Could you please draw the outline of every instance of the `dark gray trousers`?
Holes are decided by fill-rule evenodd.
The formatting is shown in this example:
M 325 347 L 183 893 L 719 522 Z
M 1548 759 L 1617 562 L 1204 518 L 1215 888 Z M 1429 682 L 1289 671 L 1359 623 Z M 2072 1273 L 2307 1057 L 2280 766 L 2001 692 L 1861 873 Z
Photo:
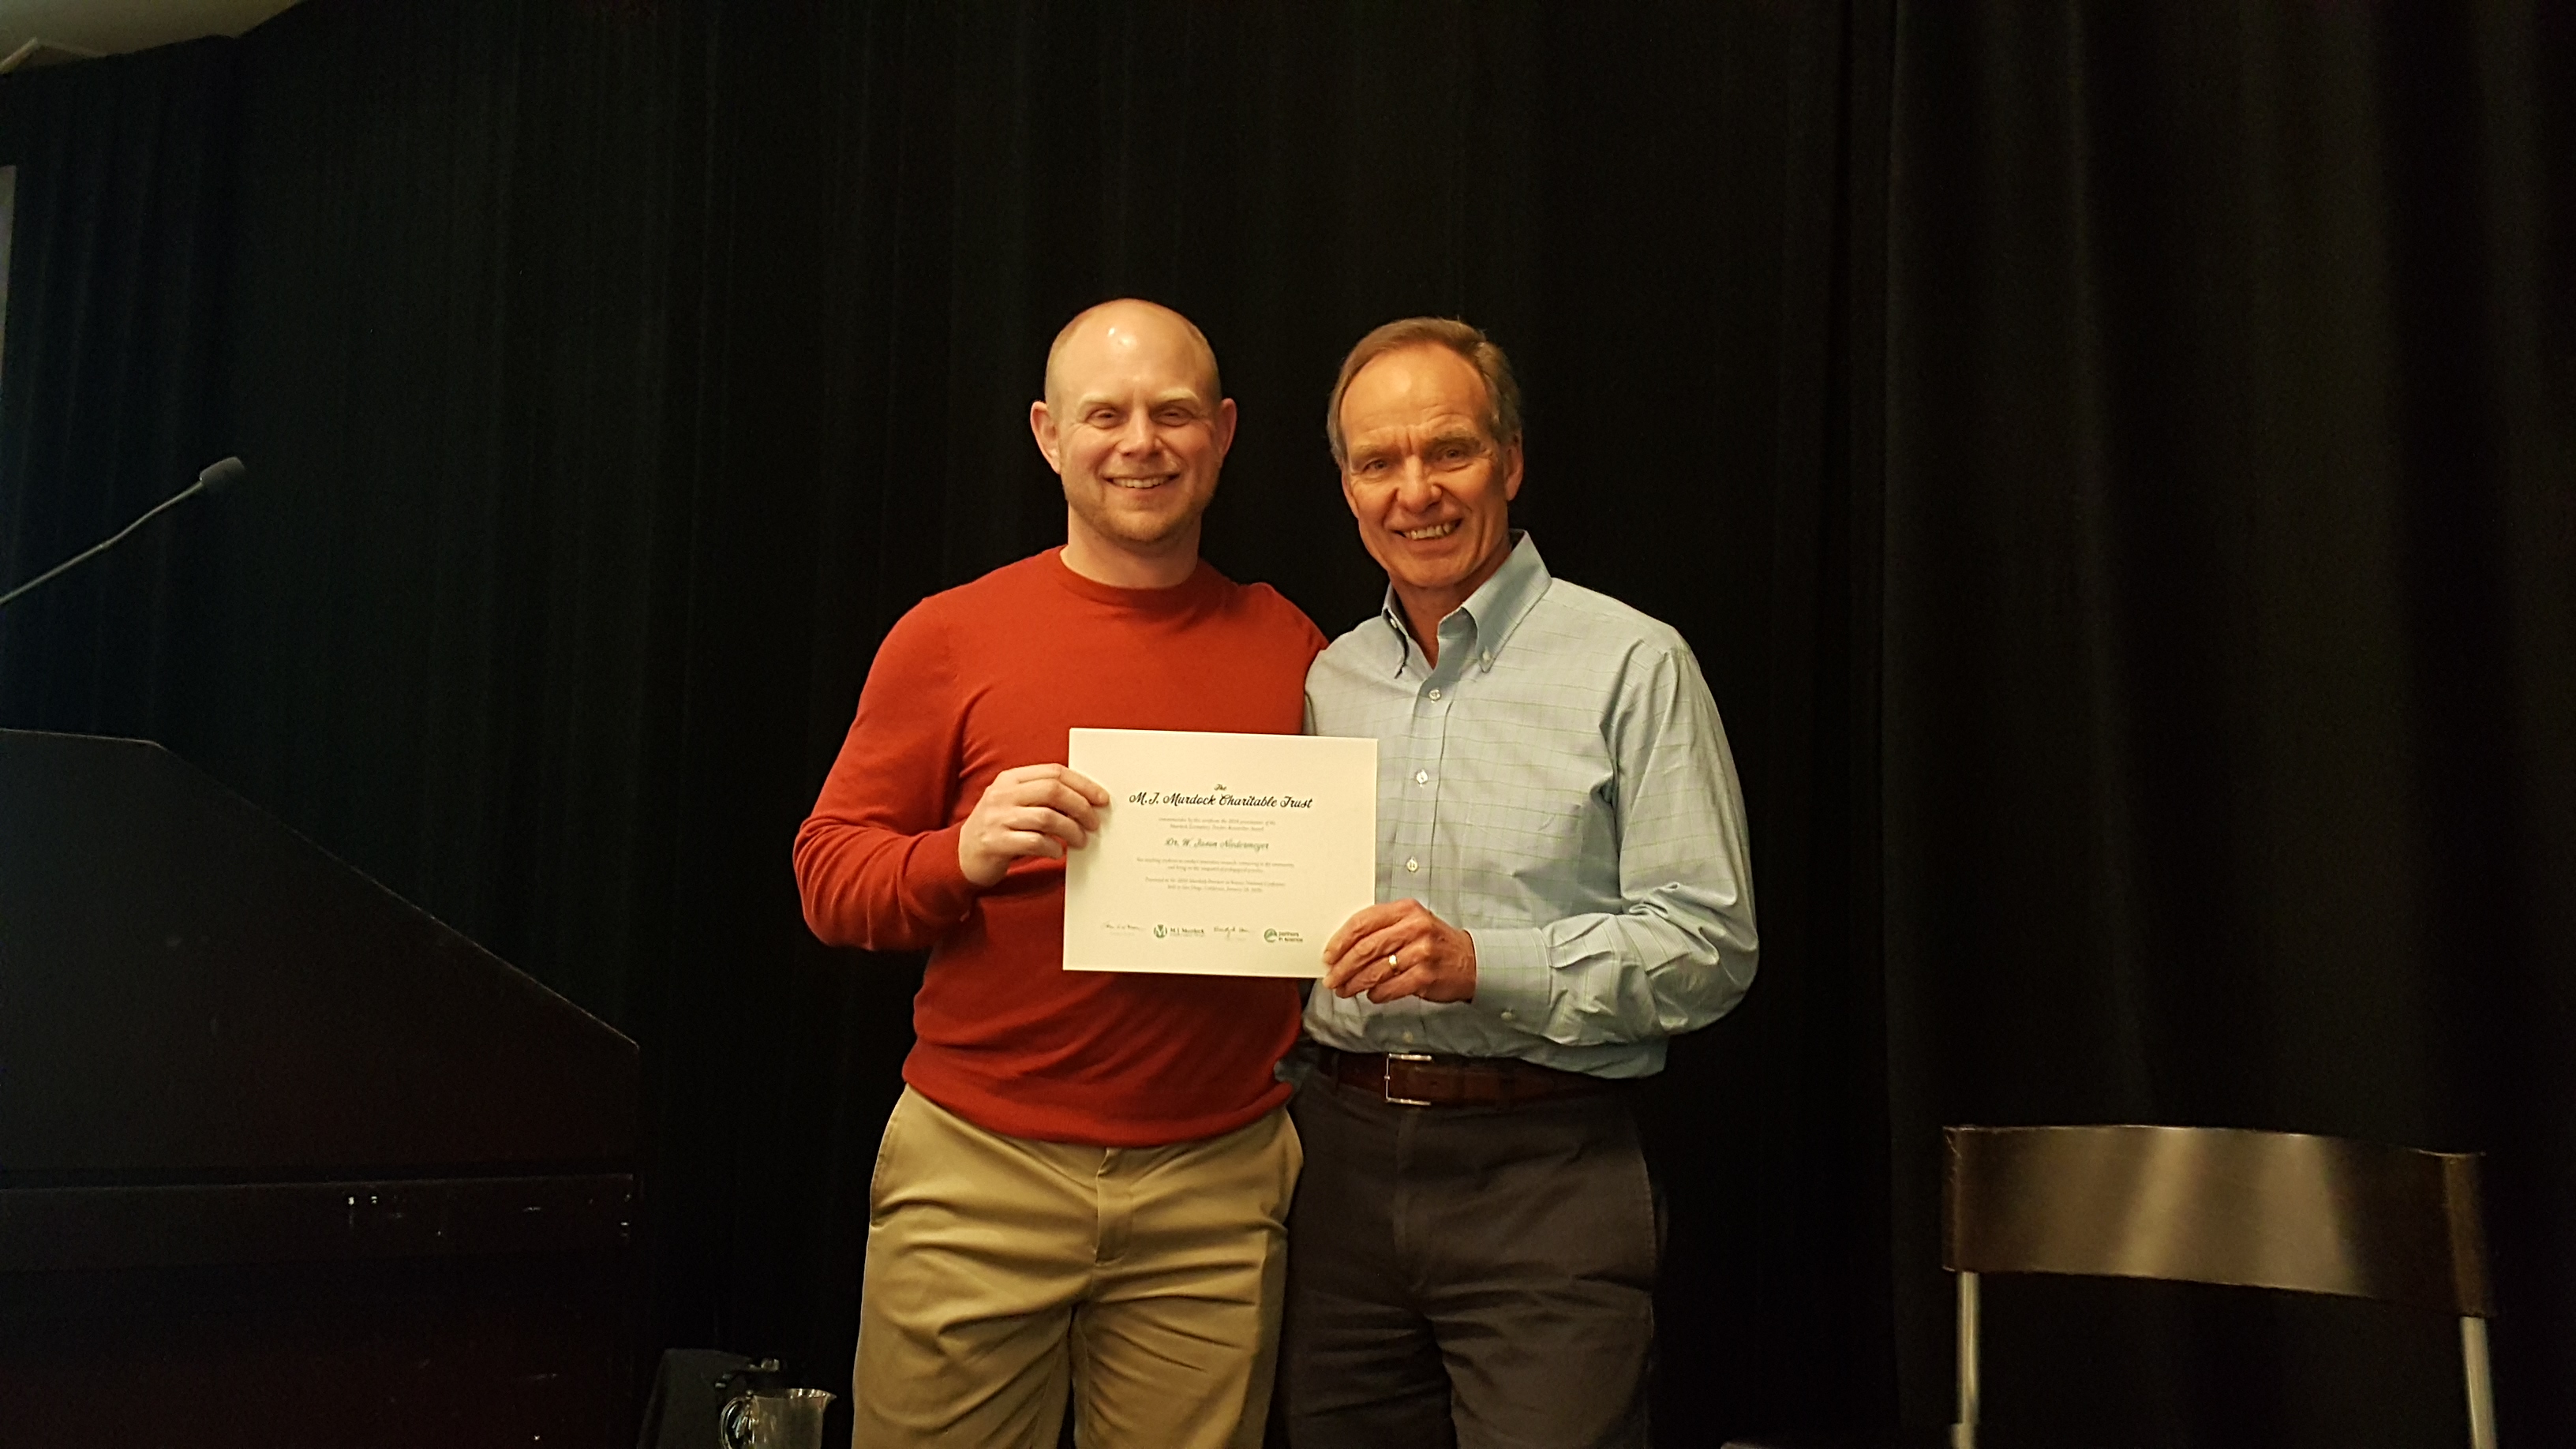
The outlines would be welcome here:
M 1302 1085 L 1291 1107 L 1307 1157 L 1289 1222 L 1288 1288 L 1282 1358 L 1286 1421 L 1293 1449 L 1585 1449 L 1646 1445 L 1645 1379 L 1653 1338 L 1653 1287 L 1659 1253 L 1657 1208 L 1626 1093 L 1617 1091 L 1505 1108 L 1396 1106 L 1318 1076 Z

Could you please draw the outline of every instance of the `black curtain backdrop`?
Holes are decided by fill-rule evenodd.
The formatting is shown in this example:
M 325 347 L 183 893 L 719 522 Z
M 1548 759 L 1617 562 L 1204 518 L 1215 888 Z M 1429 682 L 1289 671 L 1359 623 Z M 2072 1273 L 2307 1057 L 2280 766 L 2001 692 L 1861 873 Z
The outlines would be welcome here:
M 101 539 L 182 486 L 222 448 L 219 375 L 234 146 L 231 47 L 219 41 L 163 49 L 106 66 L 39 69 L 0 83 L 0 165 L 16 164 L 16 214 L 0 397 L 0 591 Z M 221 543 L 199 518 L 195 530 L 159 529 L 0 613 L 0 720 L 80 719 L 179 744 L 211 709 L 196 662 L 205 641 L 189 608 Z
M 2576 1261 L 2567 1226 L 2576 1219 L 2576 773 L 2576 426 L 2571 426 L 2570 19 L 2565 7 L 2057 7 L 1988 13 L 1931 4 L 1901 12 L 1890 134 L 1881 748 L 1897 1249 L 1908 1388 L 1936 1382 L 1947 1287 L 1926 1271 L 1939 1121 L 2133 1120 L 2293 1129 L 2486 1152 L 2502 1316 L 2495 1328 L 2504 1435 L 2576 1437 Z M 2105 1284 L 1998 1283 L 1995 1413 L 2030 1407 L 2071 1426 L 2122 1417 L 2158 1438 L 2264 1443 L 2454 1443 L 2464 1431 L 2458 1387 L 2407 1368 L 2456 1353 L 2452 1326 L 2402 1311 L 2209 1290 L 2115 1296 Z
M 844 1384 L 876 1131 L 897 1087 L 919 961 L 824 951 L 802 931 L 786 856 L 884 629 L 916 598 L 1061 539 L 1061 502 L 1024 429 L 1046 339 L 1081 304 L 1130 291 L 1179 305 L 1210 333 L 1245 421 L 1207 537 L 1221 568 L 1275 583 L 1335 633 L 1369 610 L 1380 584 L 1339 506 L 1319 414 L 1340 351 L 1372 324 L 1413 311 L 1467 315 L 1514 352 L 1531 400 L 1523 515 L 1559 571 L 1671 620 L 1705 662 L 1748 785 L 1764 972 L 1739 1013 L 1678 1047 L 1647 1108 L 1674 1215 L 1657 1413 L 1675 1446 L 1747 1429 L 1946 1423 L 1951 1338 L 1935 1239 L 1940 1122 L 2156 1119 L 2328 1131 L 2490 1153 L 2503 1431 L 2517 1442 L 2576 1438 L 2576 1067 L 2576 465 L 2568 18 L 2531 7 L 2192 7 L 762 4 L 722 0 L 308 0 L 248 36 L 0 80 L 0 160 L 22 165 L 0 430 L 0 580 L 32 573 L 236 449 L 253 485 L 0 621 L 0 723 L 154 735 L 630 1033 L 646 1048 L 653 1341 L 782 1354 L 807 1382 Z M 2458 1437 L 2452 1330 L 2397 1314 L 2247 1293 L 2011 1282 L 1992 1291 L 1994 1422 L 2132 1426 L 2129 1440 L 2377 1445 Z

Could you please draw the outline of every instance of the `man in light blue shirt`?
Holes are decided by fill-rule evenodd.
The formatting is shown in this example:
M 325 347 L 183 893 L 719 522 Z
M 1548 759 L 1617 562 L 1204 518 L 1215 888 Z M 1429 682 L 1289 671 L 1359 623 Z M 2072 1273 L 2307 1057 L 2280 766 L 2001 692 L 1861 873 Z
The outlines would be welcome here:
M 1756 945 L 1740 790 L 1714 701 L 1687 645 L 1673 629 L 1606 596 L 1550 577 L 1531 538 L 1508 527 L 1523 471 L 1518 391 L 1500 349 L 1463 322 L 1417 317 L 1376 329 L 1344 361 L 1326 423 L 1361 540 L 1390 576 L 1384 608 L 1319 655 L 1307 678 L 1309 730 L 1379 740 L 1378 901 L 1335 932 L 1305 1018 L 1316 1066 L 1293 1106 L 1308 1159 L 1291 1225 L 1286 1361 L 1288 1430 L 1297 1446 L 1642 1445 L 1660 1228 L 1625 1085 L 1661 1070 L 1667 1038 L 1707 1025 L 1740 1000 L 1754 972 Z

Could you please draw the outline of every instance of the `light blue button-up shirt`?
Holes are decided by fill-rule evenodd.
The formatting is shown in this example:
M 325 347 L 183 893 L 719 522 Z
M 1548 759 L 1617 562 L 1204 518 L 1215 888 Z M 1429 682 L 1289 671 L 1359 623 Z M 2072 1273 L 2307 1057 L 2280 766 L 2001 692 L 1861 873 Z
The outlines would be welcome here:
M 1511 1057 L 1617 1079 L 1660 1071 L 1668 1037 L 1707 1025 L 1740 1001 L 1754 973 L 1757 947 L 1740 787 L 1713 697 L 1686 642 L 1673 629 L 1605 595 L 1552 578 L 1524 533 L 1501 569 L 1438 625 L 1439 666 L 1426 663 L 1391 589 L 1381 613 L 1334 641 L 1311 667 L 1306 686 L 1308 732 L 1379 740 L 1377 900 L 1414 899 L 1474 937 L 1477 987 L 1471 1002 L 1437 1004 L 1409 997 L 1382 1006 L 1316 989 L 1305 1022 L 1317 1041 L 1347 1050 Z

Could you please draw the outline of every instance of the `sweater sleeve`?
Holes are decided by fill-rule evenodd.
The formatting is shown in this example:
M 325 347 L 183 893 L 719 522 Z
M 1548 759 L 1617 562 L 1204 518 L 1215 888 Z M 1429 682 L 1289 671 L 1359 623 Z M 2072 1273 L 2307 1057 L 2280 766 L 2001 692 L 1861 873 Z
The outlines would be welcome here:
M 928 947 L 966 916 L 978 892 L 957 863 L 959 828 L 953 821 L 961 749 L 962 701 L 942 628 L 935 617 L 917 606 L 890 630 L 872 665 L 851 727 L 811 814 L 795 837 L 794 864 L 806 919 L 816 936 L 828 944 L 879 950 L 914 950 Z

